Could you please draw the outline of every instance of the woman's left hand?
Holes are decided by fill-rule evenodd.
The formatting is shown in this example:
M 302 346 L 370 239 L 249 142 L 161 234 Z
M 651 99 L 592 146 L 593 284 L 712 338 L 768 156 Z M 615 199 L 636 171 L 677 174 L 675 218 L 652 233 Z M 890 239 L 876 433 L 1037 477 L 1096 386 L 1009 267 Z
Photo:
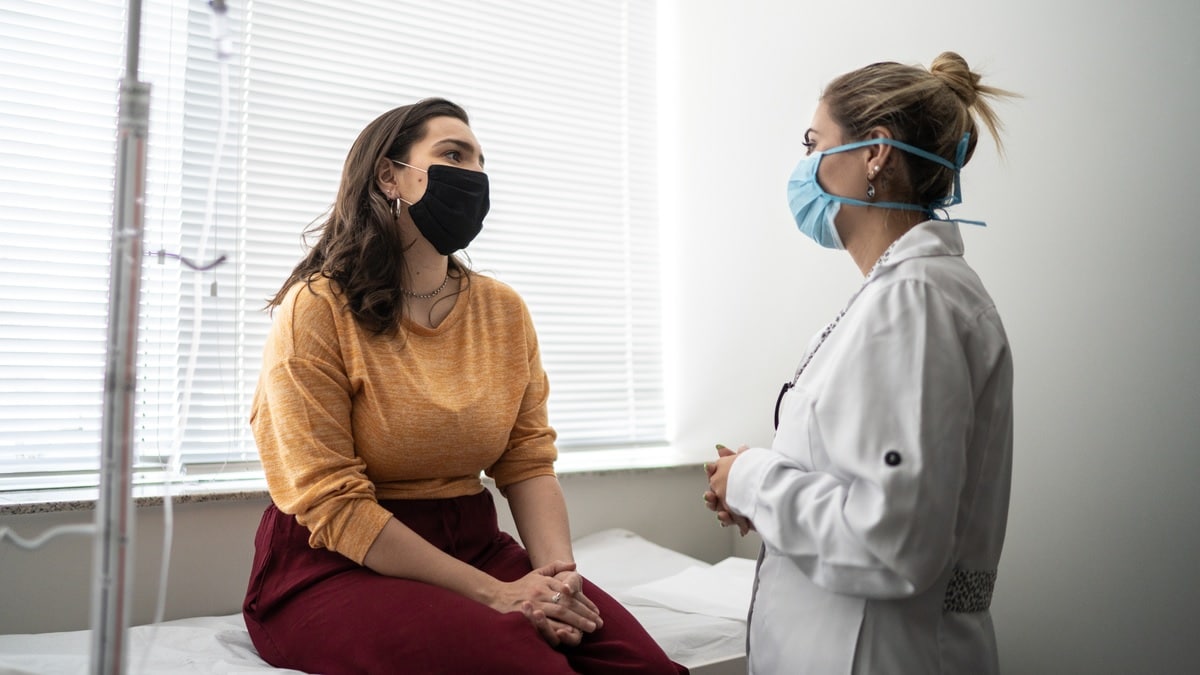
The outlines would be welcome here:
M 534 625 L 552 646 L 577 646 L 582 641 L 583 633 L 581 629 L 549 616 L 541 608 L 535 608 L 532 603 L 528 603 L 522 609 Z M 565 587 L 555 604 L 579 614 L 594 613 L 596 630 L 603 626 L 603 621 L 599 616 L 598 608 L 583 592 L 583 577 L 573 570 L 567 570 L 553 574 L 553 578 L 563 583 Z
M 599 608 L 583 593 L 583 578 L 576 570 L 559 572 L 554 578 L 564 583 L 570 591 L 561 600 L 578 613 L 583 609 L 590 610 L 598 617 L 595 622 L 597 630 L 603 626 L 603 620 L 599 616 Z M 575 627 L 560 623 L 555 629 L 562 643 L 571 646 L 578 645 L 582 639 L 583 633 Z
M 554 578 L 564 583 L 569 590 L 568 596 L 564 596 L 564 600 L 569 596 L 574 603 L 578 603 L 595 614 L 599 615 L 598 607 L 588 598 L 584 595 L 583 588 L 584 579 L 577 571 L 571 570 L 567 571 L 559 572 Z M 602 627 L 602 620 L 597 620 L 597 628 Z

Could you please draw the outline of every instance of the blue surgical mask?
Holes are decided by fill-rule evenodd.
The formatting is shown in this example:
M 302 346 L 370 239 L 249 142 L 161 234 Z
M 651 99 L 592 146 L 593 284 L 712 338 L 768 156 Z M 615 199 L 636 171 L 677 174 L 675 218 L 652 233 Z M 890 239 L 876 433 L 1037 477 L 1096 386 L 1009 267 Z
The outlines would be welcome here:
M 868 206 L 925 212 L 932 218 L 936 218 L 935 209 L 941 209 L 961 203 L 960 172 L 964 162 L 970 134 L 964 134 L 958 145 L 954 164 L 938 156 L 902 142 L 884 138 L 867 140 L 838 146 L 826 151 L 813 153 L 799 161 L 788 182 L 788 199 L 792 214 L 800 231 L 823 247 L 834 249 L 844 249 L 834 221 L 841 204 Z M 852 150 L 867 146 L 890 145 L 947 167 L 954 171 L 954 185 L 953 194 L 935 203 L 924 205 L 888 201 L 871 202 L 829 194 L 821 187 L 817 179 L 817 172 L 823 156 Z M 981 224 L 974 221 L 961 221 Z

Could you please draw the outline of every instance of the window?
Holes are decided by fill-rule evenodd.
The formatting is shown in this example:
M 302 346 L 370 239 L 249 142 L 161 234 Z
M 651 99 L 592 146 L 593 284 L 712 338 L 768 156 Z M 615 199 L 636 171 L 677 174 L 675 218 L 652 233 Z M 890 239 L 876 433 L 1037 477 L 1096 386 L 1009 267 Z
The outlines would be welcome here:
M 256 467 L 257 455 L 246 419 L 270 318 L 261 310 L 303 252 L 300 233 L 332 204 L 346 151 L 361 128 L 380 113 L 425 96 L 444 96 L 465 106 L 487 156 L 494 202 L 484 232 L 468 250 L 474 267 L 516 287 L 532 309 L 552 387 L 550 414 L 563 450 L 654 445 L 664 440 L 656 184 L 654 3 L 633 0 L 499 3 L 453 0 L 432 3 L 369 1 L 340 4 L 282 0 L 229 3 L 234 49 L 228 60 L 216 58 L 207 2 L 148 1 L 144 3 L 140 79 L 152 85 L 145 230 L 138 357 L 135 447 L 144 482 L 152 480 L 177 449 L 188 473 L 233 476 Z M 94 484 L 100 446 L 118 81 L 123 72 L 125 3 L 110 0 L 45 3 L 15 0 L 0 10 L 0 258 L 6 273 L 0 279 L 0 489 Z M 209 272 L 191 272 L 176 255 L 204 264 L 224 254 L 228 261 Z

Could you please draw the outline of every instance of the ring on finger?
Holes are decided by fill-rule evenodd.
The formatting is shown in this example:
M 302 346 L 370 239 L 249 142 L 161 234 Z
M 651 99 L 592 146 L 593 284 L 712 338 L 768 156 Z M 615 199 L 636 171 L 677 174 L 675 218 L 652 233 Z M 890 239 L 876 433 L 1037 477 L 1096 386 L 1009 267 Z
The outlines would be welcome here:
M 562 596 L 562 592 L 556 592 L 551 598 L 551 603 L 558 604 L 560 601 Z

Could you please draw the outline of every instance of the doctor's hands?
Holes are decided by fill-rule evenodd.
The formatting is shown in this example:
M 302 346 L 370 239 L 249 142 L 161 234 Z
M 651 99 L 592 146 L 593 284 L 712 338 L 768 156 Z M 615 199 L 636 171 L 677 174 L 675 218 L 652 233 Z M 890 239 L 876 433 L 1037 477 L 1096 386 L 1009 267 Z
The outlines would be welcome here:
M 582 578 L 575 570 L 575 564 L 557 561 L 534 570 L 516 581 L 500 584 L 501 590 L 489 605 L 501 612 L 520 611 L 539 632 L 546 641 L 553 646 L 565 645 L 570 646 L 579 645 L 584 633 L 590 633 L 603 625 L 595 604 L 583 594 Z
M 746 518 L 733 513 L 726 503 L 726 494 L 729 472 L 739 453 L 747 449 L 747 446 L 741 446 L 736 452 L 718 443 L 717 450 L 719 455 L 717 461 L 704 464 L 709 483 L 709 490 L 704 493 L 704 498 L 707 508 L 716 512 L 718 520 L 722 526 L 737 525 L 741 536 L 745 536 L 749 531 L 754 529 L 753 523 Z

